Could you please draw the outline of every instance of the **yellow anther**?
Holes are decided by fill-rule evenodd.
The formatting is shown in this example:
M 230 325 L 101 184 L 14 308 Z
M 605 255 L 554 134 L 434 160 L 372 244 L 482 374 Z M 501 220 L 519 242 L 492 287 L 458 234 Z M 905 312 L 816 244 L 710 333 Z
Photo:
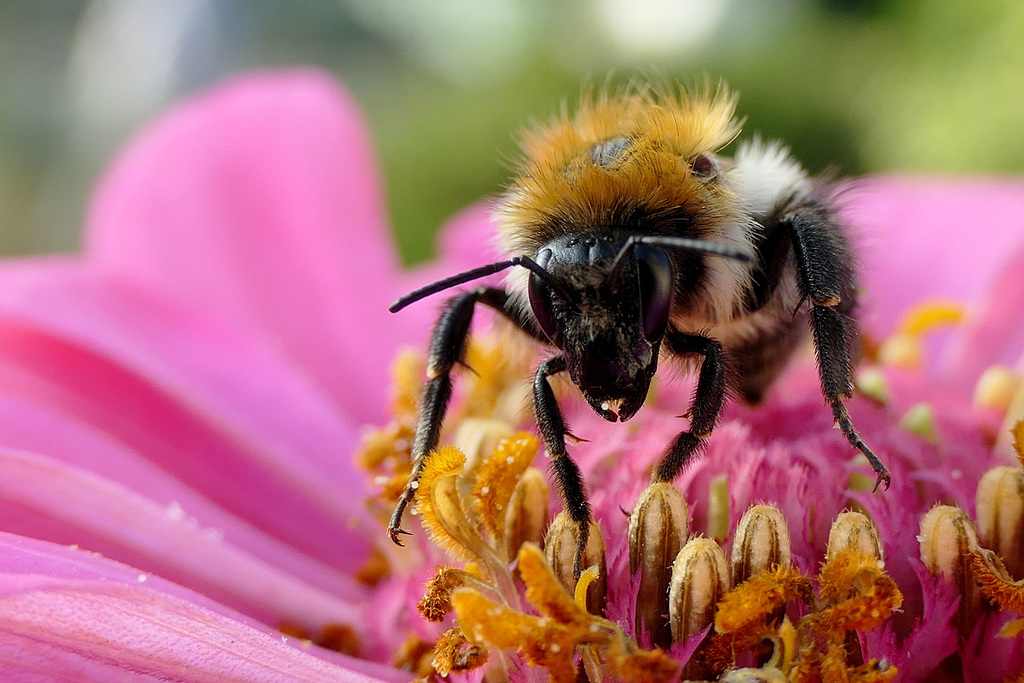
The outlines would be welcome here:
M 915 336 L 899 333 L 885 340 L 879 348 L 878 355 L 878 362 L 884 365 L 916 369 L 921 367 L 923 360 L 923 351 L 920 339 Z
M 923 344 L 923 336 L 937 329 L 958 324 L 964 319 L 964 308 L 960 303 L 935 301 L 921 304 L 910 310 L 904 317 L 894 335 L 883 342 L 879 349 L 878 358 L 882 364 L 916 369 L 921 367 L 924 355 Z
M 583 610 L 587 610 L 587 602 L 588 590 L 593 583 L 598 580 L 600 573 L 598 565 L 592 565 L 582 572 L 579 580 L 576 585 L 574 595 L 574 599 L 578 607 Z
M 974 394 L 974 405 L 995 410 L 1005 414 L 1010 407 L 1016 394 L 1024 384 L 1020 375 L 1011 369 L 1004 366 L 992 366 L 984 371 L 976 384 Z
M 730 500 L 729 495 L 727 475 L 719 475 L 711 479 L 709 484 L 707 536 L 719 542 L 723 542 L 728 535 L 729 531 Z
M 919 337 L 938 328 L 957 325 L 963 320 L 965 313 L 964 305 L 958 303 L 946 301 L 935 301 L 924 303 L 914 307 L 904 316 L 899 328 L 899 333 L 914 337 Z

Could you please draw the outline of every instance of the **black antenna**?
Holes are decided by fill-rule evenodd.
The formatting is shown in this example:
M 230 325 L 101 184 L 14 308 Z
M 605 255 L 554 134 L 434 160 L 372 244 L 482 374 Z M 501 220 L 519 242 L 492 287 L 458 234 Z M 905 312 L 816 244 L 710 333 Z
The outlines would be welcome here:
M 674 250 L 692 251 L 747 262 L 752 260 L 750 255 L 740 250 L 707 240 L 667 235 L 631 235 L 626 241 L 613 263 L 612 272 L 616 272 L 625 258 L 638 245 L 654 246 Z
M 400 311 L 409 305 L 432 295 L 453 287 L 494 274 L 515 266 L 523 266 L 539 277 L 557 294 L 563 298 L 567 303 L 575 307 L 572 297 L 559 280 L 553 276 L 533 260 L 526 256 L 517 256 L 508 260 L 494 263 L 469 270 L 443 279 L 420 288 L 398 299 L 389 306 L 389 311 L 393 313 Z

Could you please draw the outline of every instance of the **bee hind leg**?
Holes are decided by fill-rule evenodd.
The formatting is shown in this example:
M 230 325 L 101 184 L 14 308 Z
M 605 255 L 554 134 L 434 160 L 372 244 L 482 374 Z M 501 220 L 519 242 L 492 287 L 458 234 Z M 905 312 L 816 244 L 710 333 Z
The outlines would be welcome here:
M 726 395 L 726 365 L 720 342 L 700 335 L 685 334 L 671 328 L 665 338 L 672 352 L 677 355 L 692 354 L 703 355 L 703 360 L 691 409 L 691 420 L 690 429 L 679 434 L 664 455 L 654 472 L 653 478 L 655 482 L 671 482 L 699 450 L 705 438 L 711 434 L 718 420 Z
M 844 354 L 831 345 L 839 344 L 838 340 L 846 338 L 846 321 L 841 313 L 833 307 L 814 304 L 811 313 L 811 322 L 815 346 L 818 351 L 819 367 L 824 397 L 831 407 L 835 423 L 849 443 L 866 457 L 876 474 L 875 490 L 882 484 L 887 490 L 890 484 L 890 475 L 886 467 L 872 450 L 861 438 L 844 403 L 844 399 L 852 397 L 852 369 L 848 351 Z
M 876 490 L 880 484 L 889 487 L 890 477 L 888 470 L 874 452 L 864 443 L 854 425 L 843 401 L 853 395 L 853 354 L 856 326 L 850 315 L 855 305 L 855 287 L 851 253 L 833 216 L 822 206 L 811 204 L 797 208 L 780 221 L 789 227 L 799 274 L 801 293 L 811 304 L 810 319 L 824 397 L 831 407 L 836 424 L 851 445 L 866 457 L 876 474 Z
M 410 534 L 401 527 L 404 512 L 413 500 L 426 455 L 437 447 L 443 422 L 452 394 L 451 370 L 457 364 L 463 364 L 466 344 L 476 304 L 480 303 L 496 310 L 508 318 L 527 334 L 537 337 L 537 333 L 528 322 L 520 320 L 510 305 L 510 296 L 504 290 L 493 287 L 479 287 L 450 299 L 441 314 L 432 332 L 427 361 L 428 378 L 421 395 L 419 415 L 412 448 L 413 466 L 409 481 L 399 499 L 388 526 L 388 537 L 399 546 L 403 545 L 400 536 Z

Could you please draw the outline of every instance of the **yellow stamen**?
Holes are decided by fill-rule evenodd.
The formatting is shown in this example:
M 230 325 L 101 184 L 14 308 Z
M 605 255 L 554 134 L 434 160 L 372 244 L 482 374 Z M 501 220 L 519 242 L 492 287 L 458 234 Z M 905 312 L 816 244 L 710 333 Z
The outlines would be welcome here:
M 816 629 L 823 632 L 842 633 L 853 630 L 862 631 L 876 627 L 886 620 L 902 605 L 903 597 L 894 580 L 883 572 L 877 557 L 854 550 L 843 550 L 835 554 L 824 565 L 819 576 L 820 598 L 824 603 L 832 605 L 809 616 L 814 619 Z
M 1017 460 L 1019 460 L 1022 468 L 1024 465 L 1024 419 L 1022 419 L 1017 421 L 1012 431 L 1014 438 L 1014 449 L 1017 453 Z
M 355 578 L 362 583 L 369 586 L 376 586 L 390 575 L 391 571 L 391 567 L 387 557 L 379 548 L 375 547 L 371 549 L 369 557 L 356 573 Z
M 386 426 L 369 432 L 364 436 L 356 455 L 356 462 L 365 469 L 377 475 L 382 489 L 378 499 L 385 505 L 380 514 L 387 515 L 401 495 L 412 469 L 411 449 L 416 425 L 419 395 L 421 390 L 424 362 L 423 355 L 410 350 L 404 350 L 399 352 L 392 365 L 393 396 L 391 406 L 392 419 Z
M 886 663 L 872 660 L 862 665 L 852 667 L 846 662 L 847 654 L 843 645 L 832 643 L 820 664 L 820 680 L 827 681 L 856 681 L 860 683 L 888 683 L 894 680 L 898 673 L 897 668 Z
M 574 599 L 565 592 L 538 548 L 532 544 L 525 544 L 519 554 L 518 565 L 526 590 L 526 598 L 537 610 L 538 616 L 521 613 L 496 602 L 469 588 L 457 589 L 452 598 L 460 625 L 470 641 L 479 643 L 486 642 L 503 649 L 517 649 L 530 665 L 545 667 L 552 681 L 575 681 L 577 673 L 574 658 L 577 647 L 591 644 L 605 655 L 608 673 L 624 681 L 651 682 L 670 679 L 678 673 L 679 665 L 661 651 L 648 652 L 639 649 L 614 622 L 592 615 L 577 605 Z
M 705 628 L 714 621 L 716 606 L 729 589 L 728 562 L 720 546 L 712 539 L 697 537 L 687 542 L 679 552 L 673 564 L 669 595 L 669 610 L 672 639 L 680 643 Z
M 938 328 L 953 326 L 961 323 L 965 315 L 965 307 L 960 303 L 949 301 L 936 301 L 919 304 L 907 313 L 901 322 L 899 329 L 899 333 L 915 336 L 921 336 Z
M 491 453 L 483 459 L 477 472 L 476 482 L 473 488 L 473 509 L 477 516 L 495 541 L 503 539 L 506 514 L 514 489 L 524 473 L 534 460 L 539 444 L 537 437 L 525 432 L 520 432 L 512 437 L 503 439 Z
M 876 527 L 867 516 L 862 513 L 854 511 L 846 511 L 839 514 L 831 527 L 827 544 L 826 555 L 826 560 L 831 560 L 838 552 L 854 550 L 877 559 L 880 567 L 884 567 L 882 543 Z
M 1020 637 L 1024 636 L 1024 619 L 1016 619 L 1005 624 L 1000 630 L 998 634 L 1001 637 L 1007 638 Z
M 1024 467 L 1024 419 L 1019 419 L 1012 429 L 1012 432 L 1014 440 L 1014 448 L 1021 466 Z
M 577 584 L 574 573 L 576 551 L 578 546 L 578 527 L 565 512 L 557 514 L 546 533 L 544 552 L 548 563 L 564 588 L 567 595 L 574 595 Z M 588 594 L 588 607 L 593 614 L 603 614 L 607 593 L 605 546 L 600 528 L 596 523 L 590 522 L 587 544 L 581 559 L 581 566 L 595 565 L 599 568 L 593 589 Z
M 923 355 L 923 337 L 928 333 L 939 328 L 958 324 L 964 319 L 964 307 L 959 303 L 938 301 L 920 304 L 906 314 L 897 331 L 893 336 L 883 342 L 878 352 L 879 363 L 916 369 L 922 365 Z
M 467 461 L 463 471 L 463 490 L 467 489 L 467 484 L 471 486 L 475 482 L 479 468 L 484 460 L 492 454 L 502 441 L 513 436 L 515 432 L 511 426 L 505 422 L 484 417 L 468 416 L 458 422 L 454 429 L 454 433 L 451 438 L 450 443 L 464 453 Z
M 582 572 L 579 581 L 577 582 L 574 594 L 574 599 L 577 605 L 582 609 L 587 609 L 588 590 L 599 578 L 600 572 L 597 565 L 592 565 Z
M 432 665 L 438 676 L 444 677 L 454 672 L 462 672 L 478 668 L 486 662 L 489 653 L 486 647 L 478 643 L 474 644 L 469 643 L 462 631 L 457 626 L 444 633 L 438 641 L 434 649 L 434 657 L 432 661 Z
M 522 380 L 529 376 L 530 353 L 521 354 L 509 353 L 505 342 L 499 343 L 494 337 L 482 336 L 471 339 L 467 347 L 466 364 L 475 374 L 474 381 L 468 383 L 468 389 L 459 414 L 487 417 L 510 422 L 517 421 L 519 412 L 524 404 L 522 391 L 515 391 L 516 386 L 527 390 L 530 384 Z M 514 412 L 508 413 L 505 396 L 511 390 L 515 395 Z
M 961 597 L 961 601 L 957 614 L 957 622 L 962 634 L 968 635 L 976 624 L 982 608 L 982 597 L 969 567 L 971 553 L 979 548 L 977 534 L 973 524 L 965 512 L 958 507 L 946 505 L 935 505 L 920 521 L 919 543 L 921 560 L 933 575 L 940 575 L 951 581 Z
M 733 584 L 736 585 L 761 572 L 773 569 L 777 566 L 791 564 L 791 540 L 788 526 L 780 510 L 772 505 L 753 505 L 746 511 L 738 524 L 734 535 L 731 562 Z
M 903 334 L 896 334 L 883 342 L 878 351 L 878 362 L 884 365 L 915 369 L 922 367 L 924 354 L 921 342 L 918 338 Z
M 709 485 L 708 508 L 708 521 L 707 536 L 721 543 L 727 538 L 729 531 L 730 499 L 727 476 L 723 474 L 712 478 Z
M 993 550 L 1003 558 L 1009 573 L 1013 576 L 1024 576 L 1024 473 L 1018 467 L 1000 466 L 991 469 L 984 474 L 979 482 L 976 497 L 976 517 L 978 524 L 978 534 L 981 545 Z
M 991 409 L 1003 414 L 1007 412 L 1017 392 L 1022 385 L 1022 379 L 1020 375 L 1009 368 L 1002 366 L 993 366 L 986 369 L 982 374 L 975 387 L 973 403 L 978 406 Z
M 456 483 L 457 476 L 461 473 L 466 458 L 454 447 L 443 447 L 426 456 L 415 499 L 416 509 L 421 516 L 424 527 L 428 530 L 434 543 L 443 548 L 455 558 L 465 561 L 493 554 L 467 517 Z
M 434 654 L 434 645 L 415 635 L 410 635 L 399 647 L 393 657 L 392 662 L 396 668 L 402 669 L 413 673 L 422 678 L 429 676 L 433 671 L 432 661 Z
M 541 544 L 548 524 L 548 505 L 550 498 L 550 488 L 544 475 L 538 468 L 528 467 L 513 490 L 505 516 L 503 546 L 505 558 L 510 561 L 517 556 L 522 545 L 527 542 Z
M 783 620 L 778 632 L 778 642 L 773 660 L 776 666 L 784 673 L 788 675 L 792 668 L 794 659 L 798 651 L 797 644 L 797 630 L 786 616 Z
M 1000 558 L 990 550 L 982 549 L 971 553 L 971 569 L 973 570 L 984 595 L 999 605 L 1002 609 L 1018 612 L 1024 612 L 1024 580 L 1016 581 L 1008 574 Z
M 722 599 L 718 606 L 718 612 L 715 618 L 715 631 L 724 634 L 734 634 L 752 630 L 759 630 L 776 610 L 790 601 L 797 600 L 811 602 L 811 580 L 791 565 L 780 565 L 772 571 L 759 574 L 737 586 Z
M 668 622 L 663 618 L 669 608 L 669 589 L 673 563 L 688 535 L 688 507 L 680 492 L 671 483 L 659 482 L 648 487 L 634 506 L 630 519 L 628 535 L 629 545 L 630 574 L 640 573 L 636 602 L 635 627 L 638 633 L 644 628 L 650 634 L 652 643 L 663 648 L 670 648 L 672 640 Z
M 424 594 L 417 606 L 418 610 L 423 617 L 432 622 L 440 622 L 452 611 L 451 596 L 453 591 L 465 584 L 468 574 L 464 571 L 443 565 L 437 568 L 435 575 L 426 584 Z

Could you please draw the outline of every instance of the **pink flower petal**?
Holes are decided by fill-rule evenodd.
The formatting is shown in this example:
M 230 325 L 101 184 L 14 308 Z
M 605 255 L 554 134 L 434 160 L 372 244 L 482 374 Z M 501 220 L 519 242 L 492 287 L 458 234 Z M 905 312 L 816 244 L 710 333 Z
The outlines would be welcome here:
M 97 551 L 190 587 L 230 607 L 253 616 L 270 625 L 294 621 L 314 633 L 327 624 L 344 624 L 356 629 L 362 628 L 363 615 L 358 605 L 366 594 L 351 580 L 344 597 L 332 595 L 315 588 L 233 546 L 221 530 L 202 526 L 182 509 L 160 505 L 114 483 L 36 454 L 0 450 L 0 513 L 7 531 L 57 543 L 72 543 L 92 551 Z
M 911 307 L 924 301 L 947 299 L 969 304 L 975 301 L 984 293 L 989 277 L 1007 262 L 1007 257 L 1024 243 L 1024 183 L 1018 180 L 922 179 L 894 177 L 865 179 L 856 183 L 849 194 L 846 214 L 862 246 L 862 285 L 864 289 L 864 322 L 877 334 L 888 334 Z
M 104 179 L 90 213 L 87 237 L 89 255 L 104 267 L 156 287 L 273 345 L 300 364 L 312 382 L 318 383 L 358 422 L 381 421 L 385 407 L 387 368 L 403 328 L 387 311 L 398 270 L 384 216 L 379 180 L 366 129 L 350 97 L 325 75 L 306 71 L 254 75 L 239 79 L 176 108 L 138 138 Z
M 901 644 L 890 624 L 867 632 L 863 637 L 866 657 L 884 659 L 899 669 L 900 680 L 909 683 L 929 680 L 944 659 L 957 651 L 958 637 L 956 629 L 951 623 L 959 604 L 959 596 L 953 584 L 933 576 L 917 561 L 912 561 L 923 595 L 916 610 L 918 615 L 912 634 Z
M 464 210 L 452 218 L 439 233 L 438 258 L 403 274 L 398 292 L 404 294 L 425 285 L 473 268 L 502 260 L 508 256 L 501 252 L 496 242 L 497 230 L 493 215 L 494 201 L 481 201 Z M 465 290 L 476 284 L 501 285 L 504 273 L 484 278 L 469 285 L 443 293 L 414 304 L 396 314 L 411 333 L 405 341 L 415 341 L 421 349 L 426 343 L 434 322 L 438 316 L 440 307 L 446 299 L 461 289 Z M 486 320 L 491 314 L 482 310 L 477 319 Z
M 31 680 L 135 680 L 138 674 L 164 680 L 201 681 L 214 680 L 364 680 L 409 681 L 409 674 L 304 644 L 245 618 L 201 595 L 96 554 L 0 532 L 0 668 L 8 679 L 19 671 Z
M 360 567 L 368 552 L 366 527 L 371 524 L 360 501 L 367 484 L 350 459 L 356 440 L 355 429 L 338 415 L 334 405 L 283 358 L 252 340 L 116 278 L 102 277 L 68 263 L 28 263 L 0 270 L 0 390 L 59 410 L 118 440 L 228 510 L 318 558 L 350 572 Z
M 503 252 L 498 243 L 498 220 L 494 215 L 497 199 L 488 199 L 476 203 L 458 213 L 447 222 L 439 237 L 439 262 L 450 268 L 455 272 L 503 259 L 511 255 Z
M 228 513 L 108 435 L 57 409 L 0 393 L 0 443 L 13 450 L 27 450 L 45 454 L 76 470 L 85 470 L 108 481 L 111 486 L 120 485 L 162 507 L 165 516 L 184 524 L 216 530 L 229 543 L 302 581 L 338 596 L 353 599 L 363 591 L 350 577 L 300 552 L 293 547 Z M 32 535 L 60 542 L 76 542 L 114 557 L 126 559 L 108 546 L 94 547 L 80 539 L 54 535 L 71 531 L 53 526 L 61 515 L 49 510 L 54 520 L 43 520 L 49 533 L 38 531 Z M 26 533 L 26 519 L 8 515 L 4 527 Z M 139 560 L 140 567 L 152 566 Z M 191 585 L 189 580 L 180 579 L 182 583 Z
M 972 389 L 985 369 L 995 364 L 1014 366 L 1024 350 L 1024 237 L 1020 248 L 1008 261 L 990 285 L 989 294 L 972 310 L 963 332 L 955 337 L 946 356 L 946 375 L 955 384 L 968 391 Z M 1024 216 L 1020 228 L 1024 233 Z
M 153 680 L 210 681 L 347 681 L 408 680 L 408 675 L 380 670 L 386 679 L 348 670 L 309 655 L 272 636 L 202 608 L 193 603 L 139 587 L 109 582 L 65 581 L 55 585 L 50 580 L 31 587 L 15 576 L 17 586 L 6 586 L 6 577 L 0 574 L 0 661 L 7 677 L 31 676 L 49 680 L 88 680 L 105 681 L 143 676 Z

